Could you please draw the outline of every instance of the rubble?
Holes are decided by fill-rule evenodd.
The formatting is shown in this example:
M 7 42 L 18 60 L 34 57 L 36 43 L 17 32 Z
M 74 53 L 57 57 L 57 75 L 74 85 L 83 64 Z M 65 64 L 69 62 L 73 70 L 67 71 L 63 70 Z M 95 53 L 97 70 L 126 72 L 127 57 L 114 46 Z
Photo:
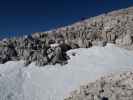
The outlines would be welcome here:
M 67 97 L 63 100 L 132 100 L 133 98 L 133 83 L 132 85 L 133 81 L 133 72 L 127 71 L 129 72 L 123 72 L 115 74 L 112 74 L 106 77 L 104 77 L 104 76 L 94 82 L 89 83 L 86 85 L 82 85 L 80 88 L 80 89 L 74 91 L 70 94 L 71 95 Z

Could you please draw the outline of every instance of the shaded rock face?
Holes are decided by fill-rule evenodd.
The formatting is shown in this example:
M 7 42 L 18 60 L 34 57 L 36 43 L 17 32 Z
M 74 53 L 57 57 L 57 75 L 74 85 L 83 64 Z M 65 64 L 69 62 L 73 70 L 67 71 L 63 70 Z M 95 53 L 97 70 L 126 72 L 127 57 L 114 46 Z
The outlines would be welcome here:
M 71 48 L 72 47 L 65 43 L 63 39 L 58 40 L 58 45 L 53 47 L 51 45 L 53 44 L 54 46 L 55 42 L 50 39 L 47 41 L 42 40 L 39 38 L 34 38 L 30 36 L 22 38 L 18 39 L 15 39 L 14 41 L 11 39 L 12 40 L 8 40 L 8 39 L 1 42 L 0 46 L 0 55 L 1 53 L 0 59 L 0 63 L 4 63 L 10 60 L 21 60 L 21 59 L 25 61 L 25 65 L 27 65 L 31 63 L 31 62 L 35 62 L 37 65 L 41 66 L 49 64 L 55 64 L 57 63 L 64 64 L 64 61 L 66 64 L 68 59 L 66 52 L 71 49 Z
M 123 46 L 122 47 L 126 46 L 131 49 L 132 49 L 133 45 L 133 17 L 133 7 L 130 7 L 130 8 L 118 10 L 119 11 L 114 11 L 110 13 L 104 14 L 99 16 L 84 20 L 78 22 L 68 26 L 59 28 L 46 32 L 40 32 L 34 33 L 30 36 L 20 37 L 22 38 L 7 39 L 7 41 L 1 41 L 0 46 L 0 52 L 1 56 L 0 57 L 0 63 L 5 63 L 6 61 L 13 60 L 17 60 L 22 59 L 26 61 L 26 65 L 34 61 L 35 61 L 37 65 L 45 65 L 51 63 L 52 58 L 56 59 L 61 57 L 52 57 L 58 55 L 62 56 L 66 58 L 67 58 L 65 52 L 70 49 L 83 48 L 88 48 L 95 45 L 98 46 L 105 46 L 107 42 L 108 43 L 114 43 L 119 46 Z M 56 48 L 50 47 L 51 44 L 61 44 L 63 43 L 66 45 L 62 46 L 61 45 Z M 51 53 L 46 52 L 51 50 Z M 57 51 L 61 53 L 59 54 L 57 52 Z
M 132 76 L 133 78 L 133 73 L 131 72 L 125 72 L 123 73 L 122 73 L 111 75 L 107 77 L 103 77 L 100 79 L 94 82 L 90 83 L 86 85 L 81 86 L 80 89 L 73 91 L 70 96 L 65 98 L 64 100 L 133 100 L 133 81 Z
M 8 43 L 5 41 L 4 40 L 3 44 L 0 45 L 0 62 L 3 63 L 4 63 L 10 60 L 14 60 L 17 59 L 17 50 L 16 52 L 14 44 L 10 41 Z

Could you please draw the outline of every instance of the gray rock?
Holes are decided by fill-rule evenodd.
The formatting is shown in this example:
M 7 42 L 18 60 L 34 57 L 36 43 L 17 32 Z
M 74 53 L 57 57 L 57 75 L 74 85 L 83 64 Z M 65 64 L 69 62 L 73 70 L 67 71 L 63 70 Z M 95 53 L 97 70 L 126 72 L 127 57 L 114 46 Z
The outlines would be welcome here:
M 106 77 L 103 77 L 98 80 L 97 80 L 94 82 L 89 83 L 86 85 L 82 85 L 80 88 L 80 89 L 74 91 L 70 94 L 71 95 L 67 97 L 63 100 L 132 100 L 133 98 L 133 94 L 132 96 L 133 90 L 133 86 L 132 82 L 133 82 L 132 78 L 133 76 L 133 72 L 121 72 L 123 73 L 118 73 L 110 75 Z
M 132 45 L 133 40 L 132 39 L 131 35 L 130 34 L 126 34 L 123 38 L 120 38 L 116 39 L 115 43 L 121 46 L 125 46 L 123 45 L 127 46 Z
M 123 40 L 122 44 L 125 45 L 131 45 L 133 40 L 132 39 L 130 34 L 126 34 L 123 38 Z

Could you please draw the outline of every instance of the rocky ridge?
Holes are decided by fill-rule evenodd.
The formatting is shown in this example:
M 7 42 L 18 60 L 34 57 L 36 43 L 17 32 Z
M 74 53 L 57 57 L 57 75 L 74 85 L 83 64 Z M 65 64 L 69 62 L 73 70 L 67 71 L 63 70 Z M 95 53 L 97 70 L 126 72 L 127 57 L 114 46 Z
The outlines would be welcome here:
M 129 7 L 129 8 L 111 12 L 106 14 L 98 15 L 100 16 L 89 18 L 91 19 L 82 20 L 78 22 L 68 26 L 59 28 L 46 32 L 34 33 L 33 36 L 36 37 L 43 37 L 47 34 L 49 38 L 55 40 L 57 39 L 59 35 L 61 35 L 65 38 L 65 42 L 71 45 L 77 45 L 80 47 L 87 47 L 87 48 L 93 45 L 99 45 L 103 46 L 104 45 L 108 42 L 114 43 L 121 46 L 126 46 L 130 48 L 132 44 L 132 38 L 133 28 L 132 30 L 133 24 L 133 7 Z M 72 46 L 73 48 L 76 46 Z
M 123 9 L 116 11 L 115 11 L 95 17 L 89 18 L 91 19 L 82 20 L 78 22 L 71 25 L 55 29 L 50 31 L 44 32 L 38 32 L 34 33 L 30 36 L 20 37 L 22 38 L 3 39 L 0 43 L 0 63 L 4 63 L 10 60 L 18 60 L 22 59 L 25 60 L 26 65 L 27 65 L 34 61 L 36 62 L 36 64 L 41 66 L 43 65 L 50 64 L 63 63 L 61 64 L 67 63 L 67 59 L 70 58 L 66 55 L 66 51 L 77 48 L 88 48 L 95 45 L 101 46 L 105 46 L 107 42 L 108 43 L 113 43 L 121 47 L 123 47 L 129 49 L 133 49 L 133 7 L 128 7 L 130 8 Z M 58 45 L 50 46 L 54 44 L 59 44 Z

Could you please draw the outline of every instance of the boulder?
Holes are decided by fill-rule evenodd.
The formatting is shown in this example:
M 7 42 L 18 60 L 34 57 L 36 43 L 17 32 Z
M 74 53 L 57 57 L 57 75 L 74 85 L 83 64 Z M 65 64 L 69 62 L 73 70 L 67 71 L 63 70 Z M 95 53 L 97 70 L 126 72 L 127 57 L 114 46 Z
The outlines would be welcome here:
M 69 45 L 65 44 L 60 44 L 62 45 L 58 45 L 54 47 L 51 47 L 48 51 L 48 53 L 49 63 L 54 65 L 54 64 L 58 63 L 59 64 L 63 64 L 67 63 L 67 61 L 69 58 L 66 53 L 67 51 L 71 49 L 71 47 Z

